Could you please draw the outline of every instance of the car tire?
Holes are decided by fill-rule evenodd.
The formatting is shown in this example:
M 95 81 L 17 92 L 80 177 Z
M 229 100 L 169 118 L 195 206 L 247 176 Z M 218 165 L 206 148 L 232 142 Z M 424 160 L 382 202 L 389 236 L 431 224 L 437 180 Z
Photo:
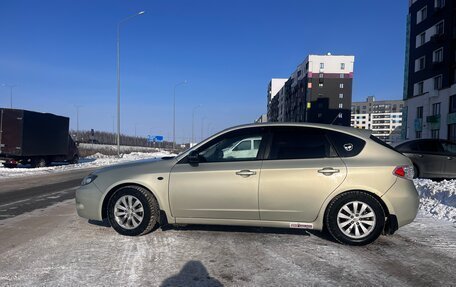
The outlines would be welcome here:
M 71 159 L 69 163 L 72 164 L 78 164 L 79 162 L 79 157 L 78 155 L 74 155 L 72 159 Z
M 381 204 L 376 198 L 366 192 L 358 191 L 350 191 L 336 196 L 330 203 L 327 208 L 325 216 L 325 226 L 332 237 L 337 241 L 343 244 L 360 246 L 368 244 L 376 240 L 381 234 L 384 228 L 385 222 L 385 213 Z
M 108 219 L 111 225 L 119 234 L 129 236 L 135 236 L 147 234 L 155 227 L 159 219 L 159 208 L 156 198 L 146 189 L 139 186 L 125 186 L 116 191 L 110 199 L 107 207 Z
M 31 164 L 32 168 L 40 168 L 47 167 L 48 165 L 48 161 L 44 158 L 36 158 L 31 161 Z

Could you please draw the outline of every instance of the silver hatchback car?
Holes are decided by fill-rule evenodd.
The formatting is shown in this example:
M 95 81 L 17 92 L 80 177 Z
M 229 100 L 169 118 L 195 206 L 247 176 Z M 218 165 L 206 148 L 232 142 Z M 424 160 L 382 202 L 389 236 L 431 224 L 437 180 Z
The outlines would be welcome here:
M 112 227 L 120 234 L 134 236 L 148 233 L 158 224 L 208 224 L 257 226 L 322 230 L 326 228 L 336 240 L 344 244 L 363 245 L 374 241 L 382 234 L 392 234 L 400 227 L 413 221 L 418 211 L 419 197 L 412 180 L 413 166 L 410 160 L 363 130 L 329 125 L 290 123 L 240 125 L 223 131 L 205 140 L 189 150 L 173 158 L 141 161 L 103 168 L 87 176 L 76 193 L 76 206 L 78 214 L 85 218 L 96 220 L 108 219 Z

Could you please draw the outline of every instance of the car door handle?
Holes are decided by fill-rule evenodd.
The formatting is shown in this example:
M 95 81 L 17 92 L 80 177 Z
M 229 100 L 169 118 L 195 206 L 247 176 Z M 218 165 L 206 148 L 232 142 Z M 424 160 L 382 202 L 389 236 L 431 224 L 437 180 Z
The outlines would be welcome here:
M 454 158 L 452 157 L 447 157 L 447 160 L 452 160 Z
M 236 175 L 238 175 L 244 177 L 248 177 L 252 175 L 256 175 L 256 172 L 255 171 L 247 170 L 242 170 L 237 172 L 236 171 Z
M 318 172 L 319 173 L 321 173 L 327 176 L 329 176 L 335 173 L 339 173 L 340 171 L 339 169 L 335 169 L 330 167 L 326 167 L 326 168 L 319 169 Z
M 421 154 L 417 154 L 417 157 L 422 158 L 423 158 L 423 155 Z

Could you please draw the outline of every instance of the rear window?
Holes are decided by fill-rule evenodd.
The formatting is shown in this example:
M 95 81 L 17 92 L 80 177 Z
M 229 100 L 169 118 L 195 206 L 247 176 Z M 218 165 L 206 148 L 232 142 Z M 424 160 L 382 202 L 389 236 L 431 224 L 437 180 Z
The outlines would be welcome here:
M 400 153 L 400 152 L 390 145 L 389 145 L 383 141 L 372 135 L 371 134 L 370 139 L 379 144 L 389 149 L 398 153 Z
M 340 157 L 353 157 L 359 154 L 363 149 L 365 145 L 365 141 L 359 138 L 343 133 L 332 131 L 328 131 L 328 135 L 336 151 Z

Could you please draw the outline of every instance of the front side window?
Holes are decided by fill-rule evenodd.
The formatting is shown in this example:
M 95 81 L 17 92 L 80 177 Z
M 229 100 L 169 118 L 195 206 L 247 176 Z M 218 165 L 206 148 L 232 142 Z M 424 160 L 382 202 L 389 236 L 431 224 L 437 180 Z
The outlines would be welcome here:
M 440 153 L 443 151 L 442 147 L 438 141 L 432 140 L 425 140 L 423 141 L 418 143 L 419 150 L 422 152 L 429 153 Z
M 273 137 L 270 152 L 268 159 L 276 160 L 295 159 L 310 159 L 330 157 L 332 155 L 330 143 L 328 141 L 323 131 L 315 128 L 291 127 L 279 127 L 277 128 L 273 128 Z
M 254 128 L 252 129 L 245 129 L 227 133 L 213 140 L 198 150 L 200 162 L 223 162 L 236 161 L 257 160 L 260 145 L 263 139 L 263 129 Z

